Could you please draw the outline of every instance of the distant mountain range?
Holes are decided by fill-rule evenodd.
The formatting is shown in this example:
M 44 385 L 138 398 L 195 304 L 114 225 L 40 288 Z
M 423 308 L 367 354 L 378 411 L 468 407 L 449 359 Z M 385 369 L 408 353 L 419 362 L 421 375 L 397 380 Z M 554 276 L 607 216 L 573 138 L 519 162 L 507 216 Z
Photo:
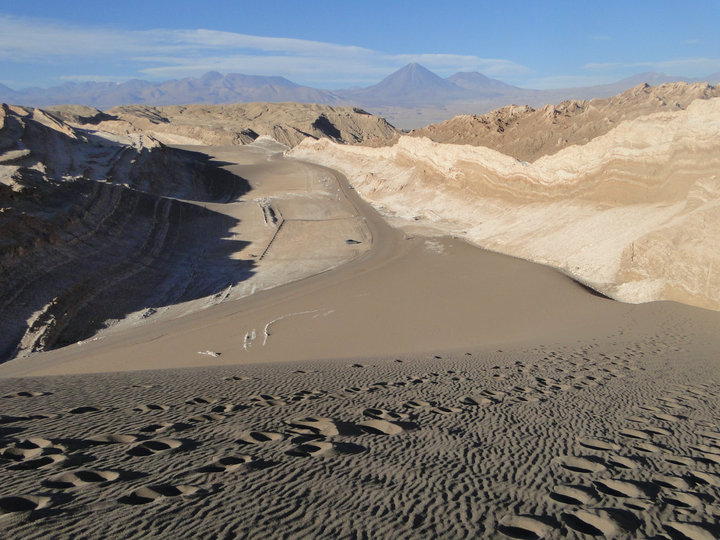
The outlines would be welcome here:
M 371 87 L 330 91 L 299 85 L 283 77 L 258 76 L 210 72 L 198 78 L 188 78 L 158 82 L 131 80 L 123 83 L 103 82 L 68 83 L 50 88 L 27 88 L 16 91 L 0 83 L 0 101 L 16 104 L 43 107 L 61 104 L 80 104 L 105 109 L 115 106 L 131 104 L 168 105 L 198 103 L 209 103 L 213 104 L 256 101 L 279 102 L 293 102 L 359 106 L 386 117 L 401 127 L 416 127 L 463 113 L 483 113 L 498 107 L 512 103 L 537 106 L 569 99 L 588 99 L 594 97 L 609 97 L 645 82 L 655 85 L 665 82 L 720 82 L 720 72 L 698 79 L 678 77 L 652 72 L 639 74 L 611 84 L 589 87 L 548 90 L 535 90 L 516 87 L 476 72 L 461 72 L 444 79 L 419 64 L 412 62 Z

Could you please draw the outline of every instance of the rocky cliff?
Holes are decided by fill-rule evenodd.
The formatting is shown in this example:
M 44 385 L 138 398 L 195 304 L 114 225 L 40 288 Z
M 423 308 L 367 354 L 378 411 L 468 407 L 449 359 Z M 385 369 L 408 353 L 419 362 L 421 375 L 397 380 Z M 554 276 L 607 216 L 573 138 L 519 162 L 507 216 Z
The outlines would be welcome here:
M 585 144 L 594 138 L 609 132 L 621 122 L 657 112 L 669 112 L 683 110 L 696 99 L 708 99 L 720 96 L 720 86 L 712 86 L 705 83 L 669 83 L 654 87 L 642 84 L 608 99 L 571 100 L 537 109 L 526 106 L 510 105 L 483 115 L 462 115 L 438 124 L 433 124 L 410 132 L 411 136 L 426 137 L 436 142 L 489 147 L 524 161 L 533 161 L 542 156 L 552 154 L 568 146 Z
M 248 188 L 245 182 L 211 165 L 198 154 L 169 149 L 150 136 L 135 134 L 119 136 L 104 132 L 76 129 L 43 110 L 3 105 L 0 109 L 0 307 L 0 359 L 75 342 L 133 311 L 147 309 L 213 294 L 252 271 L 250 262 L 231 260 L 232 242 L 221 240 L 237 221 L 203 207 L 204 202 L 234 200 Z M 213 254 L 212 260 L 204 260 L 208 252 Z
M 487 147 L 437 143 L 426 138 L 403 137 L 392 147 L 375 148 L 336 145 L 330 141 L 306 141 L 290 152 L 293 156 L 327 165 L 344 172 L 362 195 L 386 212 L 417 223 L 427 223 L 451 233 L 462 235 L 481 246 L 557 267 L 615 299 L 632 302 L 667 299 L 720 310 L 720 275 L 714 270 L 720 263 L 720 174 L 720 99 L 696 99 L 683 106 L 669 106 L 658 112 L 612 123 L 611 129 L 603 128 L 585 144 L 569 145 L 552 154 L 553 144 L 534 148 L 532 163 Z M 546 124 L 539 121 L 538 136 L 542 136 Z M 508 135 L 507 145 L 515 144 Z M 536 114 L 520 111 L 518 115 Z
M 326 138 L 339 143 L 356 143 L 378 138 L 383 140 L 393 136 L 398 132 L 382 118 L 370 114 L 358 108 L 296 103 L 240 103 L 229 105 L 198 105 L 155 107 L 139 105 L 117 107 L 104 113 L 88 107 L 66 106 L 56 107 L 48 109 L 75 125 L 92 125 L 96 128 L 120 134 L 130 133 L 147 134 L 165 143 L 220 145 L 247 144 L 262 136 L 268 136 L 287 146 L 293 147 L 306 138 Z

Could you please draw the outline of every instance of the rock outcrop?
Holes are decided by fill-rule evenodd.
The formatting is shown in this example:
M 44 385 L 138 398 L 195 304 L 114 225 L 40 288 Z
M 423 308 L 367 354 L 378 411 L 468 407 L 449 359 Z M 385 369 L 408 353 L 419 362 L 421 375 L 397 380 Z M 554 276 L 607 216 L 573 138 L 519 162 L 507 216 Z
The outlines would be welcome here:
M 88 107 L 64 106 L 51 108 L 54 113 L 74 124 L 92 124 L 94 128 L 121 134 L 138 133 L 149 135 L 160 141 L 170 144 L 234 145 L 251 143 L 260 136 L 268 136 L 287 146 L 294 147 L 307 137 L 315 139 L 326 138 L 339 143 L 357 143 L 373 139 L 387 139 L 398 132 L 382 118 L 370 114 L 358 108 L 296 103 L 242 103 L 229 105 L 197 105 L 154 107 L 139 105 L 117 107 L 104 113 Z
M 0 109 L 0 339 L 0 361 L 35 350 L 51 348 L 84 339 L 111 322 L 139 309 L 147 309 L 214 294 L 251 272 L 252 263 L 229 258 L 233 242 L 221 240 L 237 221 L 203 207 L 204 202 L 234 200 L 248 188 L 243 180 L 211 165 L 199 154 L 167 148 L 152 137 L 140 134 L 118 135 L 72 128 L 54 115 L 41 110 L 3 105 Z M 73 112 L 87 121 L 102 113 L 78 109 Z
M 410 132 L 411 136 L 426 137 L 436 142 L 456 144 L 468 144 L 491 148 L 525 161 L 534 161 L 542 156 L 553 154 L 568 146 L 585 144 L 594 138 L 609 132 L 621 122 L 657 112 L 668 112 L 686 109 L 688 105 L 697 99 L 708 99 L 720 96 L 720 86 L 712 86 L 705 83 L 669 83 L 654 87 L 643 84 L 611 98 L 585 101 L 571 100 L 537 109 L 526 106 L 510 105 L 483 115 L 462 115 L 438 124 L 433 124 Z M 373 145 L 379 146 L 376 140 Z
M 720 263 L 720 136 L 720 99 L 698 99 L 654 113 L 595 129 L 598 135 L 582 145 L 562 145 L 563 149 L 551 154 L 554 144 L 533 146 L 534 163 L 486 147 L 435 143 L 427 138 L 403 137 L 392 147 L 376 148 L 337 145 L 327 140 L 302 142 L 290 155 L 343 171 L 364 197 L 386 212 L 414 222 L 431 224 L 452 234 L 462 235 L 483 247 L 558 267 L 599 291 L 619 300 L 634 302 L 667 299 L 720 310 L 720 275 L 714 270 Z M 715 89 L 697 86 L 702 98 Z M 523 108 L 516 112 L 519 118 L 534 114 Z M 543 138 L 546 124 L 539 121 L 538 136 Z M 576 122 L 575 133 L 583 132 L 582 122 Z M 557 117 L 550 109 L 539 114 Z M 635 92 L 646 95 L 647 89 L 639 88 Z M 515 143 L 507 136 L 507 148 Z M 583 105 L 588 111 L 595 105 Z

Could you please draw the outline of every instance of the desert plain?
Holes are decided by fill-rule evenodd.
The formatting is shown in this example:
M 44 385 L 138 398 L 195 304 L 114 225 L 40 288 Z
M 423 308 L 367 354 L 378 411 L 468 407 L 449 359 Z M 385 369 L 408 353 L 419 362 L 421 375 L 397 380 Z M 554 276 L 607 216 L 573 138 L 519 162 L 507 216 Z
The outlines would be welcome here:
M 717 238 L 718 99 L 714 89 L 676 86 L 655 90 L 641 87 L 617 100 L 648 102 L 642 114 L 613 118 L 597 100 L 545 110 L 538 118 L 560 117 L 565 141 L 529 139 L 527 161 L 453 132 L 444 141 L 401 136 L 363 111 L 303 110 L 315 127 L 288 128 L 287 110 L 282 130 L 229 133 L 207 118 L 246 111 L 194 111 L 197 126 L 174 120 L 152 123 L 153 115 L 187 113 L 141 109 L 90 118 L 72 110 L 52 111 L 4 106 L 4 196 L 27 205 L 14 239 L 39 231 L 38 240 L 7 246 L 3 282 L 3 348 L 8 359 L 0 366 L 0 520 L 4 536 L 12 538 L 470 538 L 716 538 L 720 533 L 720 313 L 709 245 Z M 54 183 L 43 196 L 57 206 L 50 217 L 24 195 L 43 178 Z M 86 213 L 61 219 L 63 190 L 88 203 Z M 571 115 L 604 111 L 594 133 Z M 104 267 L 96 259 L 100 247 L 119 262 Z M 187 179 L 173 168 L 200 162 Z M 583 242 L 568 242 L 572 232 L 584 231 Z

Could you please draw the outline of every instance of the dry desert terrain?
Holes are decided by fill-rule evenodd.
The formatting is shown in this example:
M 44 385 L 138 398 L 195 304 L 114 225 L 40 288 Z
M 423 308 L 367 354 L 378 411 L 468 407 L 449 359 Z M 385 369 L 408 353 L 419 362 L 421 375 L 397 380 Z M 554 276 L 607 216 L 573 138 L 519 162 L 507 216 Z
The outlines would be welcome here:
M 12 538 L 685 538 L 716 538 L 720 532 L 720 326 L 714 273 L 699 292 L 687 281 L 713 257 L 718 99 L 699 98 L 671 111 L 643 114 L 593 137 L 585 146 L 569 146 L 529 163 L 485 147 L 456 145 L 409 137 L 384 147 L 338 145 L 325 136 L 290 148 L 260 134 L 249 141 L 188 139 L 186 123 L 154 132 L 92 124 L 35 109 L 5 108 L 1 132 L 2 202 L 18 215 L 0 222 L 13 230 L 3 241 L 2 316 L 5 361 L 0 367 L 0 519 L 4 536 Z M 626 244 L 644 236 L 637 263 L 623 266 Z M 684 271 L 658 277 L 660 249 Z M 641 302 L 617 302 L 623 291 L 652 291 Z M 666 251 L 685 236 L 697 238 L 692 250 Z M 663 287 L 624 287 L 624 283 L 663 278 Z M 568 242 L 570 227 L 588 232 L 583 244 Z M 492 229 L 492 252 L 478 247 Z M 679 290 L 678 297 L 662 298 L 665 290 Z

